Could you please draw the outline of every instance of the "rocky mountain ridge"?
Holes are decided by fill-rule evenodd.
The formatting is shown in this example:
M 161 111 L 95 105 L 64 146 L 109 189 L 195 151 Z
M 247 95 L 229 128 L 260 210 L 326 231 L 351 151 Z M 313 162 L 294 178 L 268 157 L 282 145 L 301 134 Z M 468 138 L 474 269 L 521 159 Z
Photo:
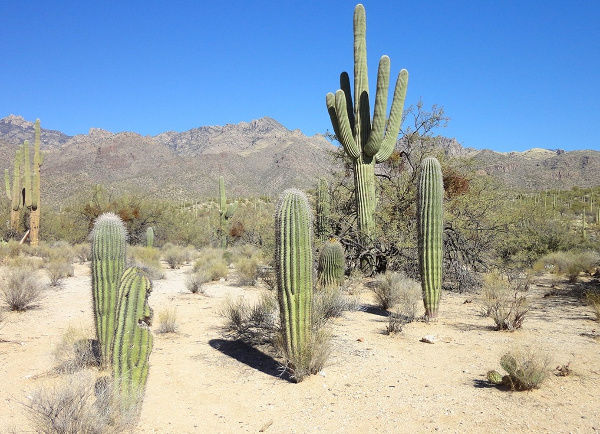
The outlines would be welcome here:
M 90 128 L 88 134 L 69 136 L 58 131 L 41 128 L 42 149 L 46 155 L 43 171 L 48 202 L 56 204 L 61 203 L 96 184 L 102 184 L 114 192 L 130 192 L 159 198 L 185 200 L 199 200 L 216 196 L 218 176 L 224 175 L 229 196 L 278 195 L 283 189 L 291 187 L 306 188 L 313 187 L 316 179 L 331 172 L 333 163 L 330 156 L 335 147 L 321 135 L 306 137 L 298 130 L 291 131 L 273 119 L 267 117 L 247 122 L 217 126 L 203 126 L 179 133 L 170 131 L 153 136 L 145 136 L 132 132 L 113 133 L 99 128 Z M 449 158 L 469 158 L 477 173 L 493 175 L 514 189 L 568 189 L 575 185 L 585 187 L 600 185 L 600 151 L 569 151 L 534 149 L 523 152 L 502 153 L 463 147 L 456 140 L 439 136 L 434 141 Z M 19 116 L 11 115 L 0 120 L 0 153 L 4 168 L 11 168 L 15 150 L 25 140 L 34 141 L 34 123 Z

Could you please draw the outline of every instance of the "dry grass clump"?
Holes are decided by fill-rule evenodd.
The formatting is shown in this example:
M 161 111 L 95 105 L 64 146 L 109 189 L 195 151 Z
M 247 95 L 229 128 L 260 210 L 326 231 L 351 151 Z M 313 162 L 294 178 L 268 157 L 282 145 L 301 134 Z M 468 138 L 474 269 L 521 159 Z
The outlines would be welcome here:
M 128 259 L 131 265 L 136 265 L 144 270 L 152 280 L 159 280 L 165 278 L 165 273 L 162 268 L 160 260 L 161 254 L 158 249 L 137 245 L 135 246 L 129 246 L 128 251 Z
M 502 356 L 500 360 L 500 365 L 507 374 L 503 376 L 496 371 L 488 371 L 487 378 L 491 383 L 505 386 L 513 390 L 523 391 L 524 390 L 531 390 L 535 388 L 539 388 L 541 384 L 548 375 L 550 363 L 550 357 L 544 352 L 530 348 L 524 348 L 509 352 Z
M 93 339 L 89 337 L 91 333 L 81 327 L 69 326 L 62 336 L 61 340 L 53 350 L 53 354 L 56 364 L 55 370 L 60 373 L 64 373 L 71 374 L 92 367 L 98 366 L 98 356 Z
M 178 329 L 176 308 L 168 308 L 159 312 L 158 317 L 158 321 L 159 323 L 156 332 L 160 334 L 171 333 L 177 333 Z
M 75 258 L 82 264 L 91 260 L 91 245 L 88 243 L 82 243 L 73 245 L 73 249 L 75 256 Z
M 225 253 L 220 249 L 209 248 L 202 250 L 199 256 L 196 260 L 193 267 L 193 272 L 204 271 L 211 281 L 220 280 L 221 278 L 226 279 L 228 272 L 228 265 L 224 255 Z
M 286 350 L 283 337 L 281 333 L 277 334 L 275 342 L 275 346 L 283 359 L 282 367 L 288 373 L 291 380 L 298 383 L 307 377 L 316 374 L 322 370 L 329 357 L 331 350 L 331 335 L 326 329 L 315 327 L 312 332 L 310 342 L 303 349 L 300 353 L 288 353 Z M 321 321 L 317 320 L 313 324 L 315 325 Z
M 119 433 L 132 430 L 137 422 L 137 408 L 124 411 L 113 396 L 109 387 L 97 387 L 102 380 L 97 380 L 91 372 L 84 371 L 69 376 L 53 384 L 40 387 L 29 396 L 29 401 L 24 404 L 28 412 L 29 419 L 35 432 L 51 434 L 60 433 L 70 434 L 81 433 Z
M 490 273 L 484 277 L 482 293 L 482 314 L 493 319 L 497 330 L 507 330 L 512 331 L 522 327 L 522 325 L 529 311 L 529 307 L 527 299 L 523 292 L 528 288 L 520 282 L 512 282 L 498 273 Z
M 383 310 L 387 310 L 399 304 L 402 305 L 401 310 L 406 311 L 407 315 L 415 317 L 417 308 L 421 299 L 421 293 L 417 282 L 407 277 L 403 273 L 393 272 L 387 272 L 379 278 L 372 289 L 375 295 L 377 305 Z
M 228 298 L 219 313 L 227 320 L 225 327 L 225 331 L 228 337 L 245 342 L 251 345 L 259 345 L 272 343 L 277 332 L 278 306 L 276 296 L 273 292 L 263 292 L 257 303 L 251 305 L 241 297 L 236 299 Z
M 238 275 L 241 284 L 254 286 L 258 280 L 260 273 L 260 265 L 263 259 L 262 256 L 262 252 L 256 247 L 249 245 L 244 245 L 234 250 L 232 260 Z
M 70 263 L 60 259 L 53 259 L 48 262 L 45 266 L 46 272 L 50 280 L 50 286 L 60 286 L 61 280 L 67 277 L 71 277 L 74 275 L 74 271 L 73 267 Z
M 360 310 L 362 307 L 358 297 L 350 295 L 340 287 L 331 287 L 327 288 L 323 288 L 313 293 L 313 311 L 316 319 L 325 322 L 332 318 L 341 317 L 346 312 Z
M 173 269 L 177 269 L 184 265 L 188 257 L 189 253 L 184 247 L 168 243 L 163 246 L 162 251 L 162 257 L 168 264 L 169 268 Z
M 595 315 L 597 321 L 600 321 L 600 290 L 597 290 L 593 291 L 587 291 L 585 294 L 586 301 L 588 305 L 592 308 Z
M 186 287 L 191 293 L 196 294 L 205 294 L 205 289 L 203 285 L 210 280 L 206 272 L 202 271 L 200 271 L 193 273 L 189 274 L 186 278 Z
M 553 252 L 541 258 L 534 264 L 533 269 L 537 272 L 549 272 L 558 275 L 565 275 L 570 283 L 574 283 L 578 280 L 579 276 L 582 272 L 592 275 L 600 264 L 600 253 L 593 251 L 568 251 L 566 252 Z
M 8 308 L 13 311 L 25 311 L 35 306 L 40 301 L 43 296 L 43 286 L 36 276 L 32 269 L 28 268 L 11 268 L 6 281 L 0 290 L 0 299 L 7 304 Z

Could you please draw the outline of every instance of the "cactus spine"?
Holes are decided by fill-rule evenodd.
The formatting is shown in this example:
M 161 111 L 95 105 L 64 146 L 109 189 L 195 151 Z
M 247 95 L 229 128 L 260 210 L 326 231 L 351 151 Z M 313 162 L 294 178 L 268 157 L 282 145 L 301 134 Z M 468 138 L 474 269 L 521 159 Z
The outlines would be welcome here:
M 306 197 L 300 190 L 288 189 L 283 194 L 277 205 L 275 220 L 275 234 L 276 238 L 275 255 L 275 265 L 277 277 L 278 298 L 280 309 L 281 325 L 284 350 L 288 360 L 299 361 L 305 359 L 307 347 L 311 338 L 311 327 L 313 279 L 312 224 L 311 211 Z M 296 367 L 291 365 L 290 369 L 293 373 Z
M 116 308 L 119 298 L 118 293 L 120 281 L 125 267 L 126 231 L 121 219 L 113 213 L 104 213 L 97 218 L 92 233 L 92 287 L 96 334 L 100 351 L 100 362 L 102 367 L 108 367 L 111 361 L 110 351 L 115 331 Z
M 324 288 L 340 287 L 343 281 L 345 265 L 344 249 L 340 242 L 335 239 L 330 239 L 324 244 L 320 253 L 318 265 L 318 281 L 320 286 Z
M 424 159 L 421 165 L 421 172 L 419 177 L 417 210 L 419 262 L 423 297 L 427 317 L 432 318 L 437 317 L 442 281 L 442 259 L 443 255 L 442 246 L 443 216 L 443 183 L 441 167 L 436 158 L 430 157 Z
M 153 227 L 148 227 L 146 231 L 146 238 L 147 244 L 145 245 L 149 248 L 153 248 L 154 236 L 154 232 Z
M 147 378 L 149 366 L 149 358 L 152 347 L 153 339 L 149 327 L 151 325 L 152 311 L 148 303 L 148 298 L 151 291 L 151 284 L 144 272 L 137 267 L 133 266 L 125 270 L 120 281 L 118 306 L 116 312 L 115 332 L 112 347 L 112 365 L 114 386 L 123 407 L 128 408 L 134 407 L 141 401 Z
M 329 187 L 326 178 L 322 177 L 319 181 L 317 189 L 316 204 L 316 235 L 321 242 L 325 242 L 330 234 L 330 202 Z
M 408 83 L 408 72 L 403 69 L 399 73 L 394 93 L 389 119 L 386 119 L 386 115 L 390 70 L 390 60 L 388 56 L 382 56 L 379 63 L 374 110 L 372 122 L 370 113 L 366 50 L 366 19 L 364 5 L 358 4 L 354 11 L 354 106 L 352 100 L 349 75 L 344 71 L 340 77 L 340 89 L 334 93 L 327 93 L 326 102 L 334 132 L 348 155 L 352 158 L 354 175 L 355 193 L 359 230 L 365 236 L 369 237 L 374 232 L 375 189 L 374 165 L 387 160 L 394 150 L 402 119 L 404 102 Z
M 237 201 L 228 205 L 227 207 L 227 202 L 226 198 L 224 180 L 223 176 L 219 176 L 219 204 L 220 224 L 221 246 L 222 250 L 227 248 L 227 221 L 232 217 L 236 210 L 238 205 Z

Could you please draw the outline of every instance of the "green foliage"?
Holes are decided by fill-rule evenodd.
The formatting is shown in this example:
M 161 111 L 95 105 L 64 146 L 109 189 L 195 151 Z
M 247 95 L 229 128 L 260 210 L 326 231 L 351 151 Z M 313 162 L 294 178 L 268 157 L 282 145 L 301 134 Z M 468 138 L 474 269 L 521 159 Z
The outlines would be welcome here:
M 221 241 L 221 248 L 226 250 L 227 246 L 227 223 L 229 219 L 233 216 L 238 206 L 237 202 L 232 203 L 228 205 L 227 204 L 225 189 L 224 180 L 223 176 L 219 176 L 219 203 L 220 225 L 219 229 L 220 233 Z
M 335 134 L 353 163 L 356 207 L 358 219 L 359 231 L 364 237 L 369 237 L 373 234 L 375 227 L 374 217 L 376 200 L 375 195 L 375 181 L 374 164 L 388 159 L 394 149 L 402 120 L 404 102 L 408 80 L 407 70 L 401 70 L 398 77 L 388 120 L 386 116 L 390 70 L 390 60 L 388 56 L 382 56 L 379 63 L 373 118 L 371 122 L 366 52 L 366 20 L 364 7 L 360 3 L 354 10 L 354 104 L 352 100 L 349 75 L 345 72 L 341 73 L 340 88 L 335 94 L 329 92 L 326 97 L 327 106 Z
M 507 353 L 501 357 L 500 362 L 501 367 L 506 371 L 507 375 L 503 376 L 496 371 L 489 371 L 487 374 L 487 380 L 494 384 L 501 384 L 510 389 L 519 391 L 530 390 L 538 388 L 547 376 L 549 369 L 550 358 L 541 351 L 530 348 L 528 349 L 521 349 Z
M 420 273 L 425 307 L 425 315 L 429 318 L 437 318 L 442 282 L 442 264 L 443 200 L 444 193 L 441 166 L 435 158 L 430 157 L 423 160 L 419 180 L 417 211 L 418 242 Z

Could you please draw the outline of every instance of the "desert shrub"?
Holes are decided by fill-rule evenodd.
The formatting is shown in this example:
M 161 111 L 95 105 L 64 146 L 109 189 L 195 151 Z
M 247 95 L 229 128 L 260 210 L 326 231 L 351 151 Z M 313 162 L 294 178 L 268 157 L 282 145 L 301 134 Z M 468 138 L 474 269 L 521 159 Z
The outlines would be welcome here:
M 586 301 L 589 306 L 593 309 L 597 321 L 600 321 L 600 291 L 596 290 L 597 291 L 587 291 L 585 294 Z
M 52 354 L 56 364 L 55 370 L 60 373 L 66 373 L 71 374 L 87 368 L 97 366 L 98 364 L 97 354 L 95 352 L 94 340 L 90 337 L 91 333 L 80 327 L 69 326 L 62 336 L 60 341 L 55 347 Z
M 111 399 L 110 388 L 97 387 L 99 381 L 89 372 L 80 372 L 69 376 L 65 379 L 50 386 L 42 386 L 30 394 L 29 401 L 25 405 L 31 423 L 35 432 L 51 434 L 60 433 L 118 433 L 130 430 L 135 426 L 137 419 L 137 409 L 126 411 L 122 410 L 115 400 Z
M 177 318 L 177 314 L 175 308 L 168 308 L 159 312 L 158 317 L 159 322 L 157 330 L 157 333 L 161 334 L 168 333 L 177 333 L 178 329 Z
M 361 305 L 358 298 L 345 293 L 340 287 L 329 287 L 314 292 L 313 297 L 313 316 L 315 316 L 315 321 L 325 324 L 329 319 L 342 316 L 346 311 L 355 311 L 360 309 Z
M 196 272 L 201 271 L 205 272 L 211 281 L 218 280 L 222 278 L 227 279 L 228 269 L 227 263 L 224 257 L 224 253 L 221 249 L 208 248 L 203 250 L 202 250 L 199 256 L 196 260 L 193 266 L 193 271 Z
M 16 268 L 29 269 L 33 271 L 43 268 L 45 263 L 43 258 L 26 256 L 20 255 L 22 256 L 10 257 L 8 258 L 7 265 L 12 268 Z
M 234 264 L 239 278 L 240 284 L 254 286 L 258 279 L 260 271 L 260 261 L 261 259 L 259 254 L 256 254 L 250 257 L 243 256 L 236 258 Z
M 23 246 L 18 241 L 14 240 L 9 240 L 3 247 L 2 251 L 4 256 L 6 256 L 10 258 L 14 258 L 19 256 L 21 254 Z
M 130 246 L 127 252 L 130 265 L 136 265 L 144 270 L 152 280 L 157 280 L 165 278 L 165 273 L 161 265 L 160 258 L 161 253 L 158 249 L 145 247 L 146 246 L 135 245 L 137 246 Z
M 54 259 L 49 262 L 45 266 L 47 274 L 50 280 L 50 286 L 58 286 L 63 278 L 73 275 L 73 266 L 69 263 L 59 259 Z
M 406 323 L 405 316 L 399 311 L 389 312 L 388 321 L 385 330 L 385 334 L 389 335 L 393 335 L 401 332 L 403 328 Z
M 488 371 L 487 376 L 488 380 L 494 384 L 501 384 L 513 390 L 531 390 L 539 387 L 546 377 L 549 371 L 550 359 L 548 355 L 538 350 L 529 348 L 517 350 L 507 353 L 501 357 L 500 362 L 501 367 L 506 371 L 507 375 L 502 376 L 496 371 Z
M 64 241 L 57 241 L 51 245 L 48 260 L 61 260 L 65 262 L 71 263 L 75 260 L 76 256 L 75 252 L 72 246 L 68 243 Z
M 82 264 L 91 260 L 91 245 L 88 243 L 80 243 L 73 246 L 73 249 L 76 259 Z
M 7 280 L 2 287 L 0 294 L 2 301 L 7 304 L 9 309 L 13 311 L 24 311 L 33 307 L 43 296 L 43 286 L 30 268 L 11 268 L 9 272 Z
M 306 345 L 300 353 L 291 355 L 285 351 L 285 346 L 283 337 L 281 333 L 276 336 L 275 345 L 283 359 L 282 367 L 290 374 L 290 379 L 296 382 L 300 382 L 308 376 L 316 374 L 322 370 L 331 352 L 331 335 L 326 329 L 320 328 L 315 328 L 311 334 L 310 342 Z
M 559 275 L 566 275 L 569 281 L 573 283 L 577 281 L 580 273 L 584 272 L 588 274 L 593 274 L 600 261 L 600 254 L 594 251 L 575 251 L 571 250 L 566 252 L 554 252 L 544 256 L 537 261 L 533 267 L 534 271 L 540 272 L 547 271 Z
M 259 279 L 267 289 L 273 291 L 277 289 L 277 281 L 275 271 L 273 267 L 269 267 L 265 266 L 260 268 L 259 273 Z
M 202 286 L 209 280 L 209 276 L 203 271 L 198 272 L 189 274 L 186 278 L 186 286 L 187 290 L 194 294 L 205 294 L 205 288 Z
M 185 263 L 187 255 L 186 250 L 184 247 L 169 244 L 166 248 L 163 245 L 162 254 L 162 258 L 167 262 L 168 266 L 172 269 L 176 269 L 181 267 Z
M 230 298 L 226 300 L 224 305 L 219 312 L 227 321 L 225 328 L 226 333 L 230 338 L 241 340 L 251 345 L 259 345 L 273 342 L 277 329 L 278 308 L 276 296 L 271 292 L 262 293 L 257 303 L 251 305 L 241 297 L 234 300 Z
M 521 282 L 509 281 L 506 277 L 496 273 L 490 273 L 484 277 L 482 293 L 482 314 L 493 319 L 497 330 L 515 330 L 521 327 L 529 310 L 528 302 L 526 296 L 522 293 L 525 289 Z
M 418 302 L 414 303 L 415 297 L 415 288 L 418 288 L 418 283 L 401 273 L 395 272 L 385 272 L 375 283 L 372 289 L 374 293 L 377 304 L 381 309 L 386 310 L 400 303 L 407 306 L 402 309 L 411 309 L 416 310 Z M 418 296 L 418 300 L 420 300 L 420 292 L 417 292 Z

